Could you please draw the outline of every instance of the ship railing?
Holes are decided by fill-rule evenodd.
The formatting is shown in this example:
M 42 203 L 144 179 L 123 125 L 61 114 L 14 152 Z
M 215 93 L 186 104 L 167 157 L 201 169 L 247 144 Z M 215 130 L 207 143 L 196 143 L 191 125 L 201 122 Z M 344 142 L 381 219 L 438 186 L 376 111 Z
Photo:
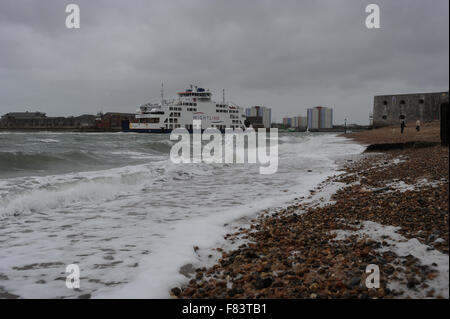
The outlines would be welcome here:
M 172 99 L 170 100 L 164 100 L 163 106 L 164 105 L 176 105 L 180 102 L 178 100 Z

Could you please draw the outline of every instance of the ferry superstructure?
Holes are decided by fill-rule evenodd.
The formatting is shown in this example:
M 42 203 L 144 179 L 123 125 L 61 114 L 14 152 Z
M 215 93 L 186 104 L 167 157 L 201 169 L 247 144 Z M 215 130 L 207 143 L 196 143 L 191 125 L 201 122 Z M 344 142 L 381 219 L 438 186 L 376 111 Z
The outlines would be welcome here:
M 240 128 L 245 129 L 245 114 L 242 108 L 232 103 L 216 102 L 212 100 L 212 93 L 207 89 L 191 86 L 191 88 L 177 94 L 179 99 L 167 101 L 162 98 L 160 103 L 156 104 L 148 104 L 142 105 L 136 113 L 135 120 L 129 122 L 129 131 L 137 132 L 158 133 L 169 133 L 176 128 L 185 128 L 192 133 L 193 126 L 193 120 L 201 120 L 203 130 L 211 127 L 223 131 L 227 128 Z

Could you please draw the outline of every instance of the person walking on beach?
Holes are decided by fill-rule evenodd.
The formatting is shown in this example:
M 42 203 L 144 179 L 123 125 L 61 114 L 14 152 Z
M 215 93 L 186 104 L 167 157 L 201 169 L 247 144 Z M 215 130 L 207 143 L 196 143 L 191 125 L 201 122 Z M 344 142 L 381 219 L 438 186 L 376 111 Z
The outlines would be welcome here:
M 406 126 L 405 122 L 406 121 L 402 120 L 401 125 L 401 134 L 403 134 L 404 130 L 404 129 Z
M 420 130 L 420 120 L 417 120 L 416 123 L 416 131 L 419 132 Z

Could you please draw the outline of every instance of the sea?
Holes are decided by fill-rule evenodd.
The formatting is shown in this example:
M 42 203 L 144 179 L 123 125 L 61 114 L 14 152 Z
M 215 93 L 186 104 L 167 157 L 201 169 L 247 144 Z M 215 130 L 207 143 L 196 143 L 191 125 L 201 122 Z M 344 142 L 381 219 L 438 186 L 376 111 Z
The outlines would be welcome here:
M 0 297 L 43 298 L 169 298 L 170 289 L 188 282 L 190 277 L 179 270 L 184 266 L 199 267 L 217 262 L 218 254 L 212 253 L 216 247 L 227 247 L 224 235 L 255 217 L 259 214 L 288 205 L 303 196 L 330 176 L 338 173 L 342 161 L 363 151 L 364 147 L 336 134 L 326 133 L 278 133 L 278 171 L 269 175 L 260 174 L 259 164 L 241 164 L 173 163 L 170 159 L 170 149 L 177 141 L 171 141 L 168 134 L 110 133 L 2 132 L 0 136 Z M 75 265 L 79 268 L 80 288 L 66 286 L 68 265 Z

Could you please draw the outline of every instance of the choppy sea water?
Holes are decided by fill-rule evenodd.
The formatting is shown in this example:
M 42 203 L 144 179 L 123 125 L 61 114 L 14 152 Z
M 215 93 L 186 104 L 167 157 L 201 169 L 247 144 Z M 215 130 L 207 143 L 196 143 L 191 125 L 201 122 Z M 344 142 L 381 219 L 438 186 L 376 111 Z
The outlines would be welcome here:
M 223 226 L 246 216 L 251 217 L 265 209 L 282 205 L 308 193 L 313 187 L 337 171 L 337 160 L 362 152 L 363 147 L 335 134 L 279 133 L 279 160 L 277 173 L 270 175 L 259 175 L 259 164 L 173 164 L 169 158 L 170 147 L 174 144 L 165 134 L 102 133 L 44 133 L 0 133 L 0 296 L 7 293 L 26 298 L 75 298 L 86 293 L 96 297 L 114 298 L 119 297 L 166 298 L 170 288 L 188 280 L 178 271 L 183 264 L 203 262 L 200 255 L 192 247 L 198 246 L 201 252 L 220 245 L 228 229 Z M 67 264 L 78 264 L 81 272 L 81 286 L 79 290 L 67 289 L 65 283 Z

